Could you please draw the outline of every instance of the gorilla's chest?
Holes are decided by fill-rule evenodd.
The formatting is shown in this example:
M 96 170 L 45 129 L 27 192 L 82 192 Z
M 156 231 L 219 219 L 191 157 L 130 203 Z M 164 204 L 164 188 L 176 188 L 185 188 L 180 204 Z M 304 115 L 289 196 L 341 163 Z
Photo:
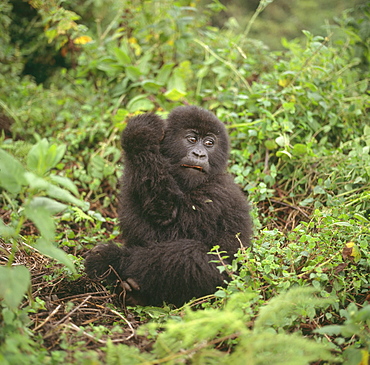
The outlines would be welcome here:
M 222 208 L 220 205 L 217 197 L 213 197 L 209 195 L 197 193 L 199 194 L 189 194 L 178 208 L 178 212 L 177 219 L 171 227 L 168 227 L 172 234 L 175 234 L 176 238 L 197 239 L 195 240 L 212 239 L 217 236 L 223 225 L 222 222 Z

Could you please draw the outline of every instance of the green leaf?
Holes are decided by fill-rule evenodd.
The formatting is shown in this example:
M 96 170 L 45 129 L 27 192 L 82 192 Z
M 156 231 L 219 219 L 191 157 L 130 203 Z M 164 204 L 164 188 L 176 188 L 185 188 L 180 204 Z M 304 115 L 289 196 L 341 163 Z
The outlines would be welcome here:
M 269 150 L 273 150 L 277 148 L 278 147 L 276 142 L 272 140 L 266 140 L 264 143 L 265 147 Z
M 318 194 L 326 194 L 325 190 L 320 186 L 315 186 L 313 190 L 313 192 L 315 195 Z
M 167 81 L 170 75 L 172 70 L 175 65 L 175 63 L 171 63 L 163 65 L 158 74 L 156 78 L 158 83 L 163 85 L 166 84 Z
M 127 104 L 127 108 L 131 114 L 132 113 L 139 111 L 148 111 L 153 109 L 154 108 L 154 104 L 147 98 L 147 95 L 139 95 L 130 100 L 131 101 Z
M 185 83 L 186 75 L 186 71 L 185 73 L 183 69 L 179 68 L 175 69 L 168 82 L 167 87 L 168 91 L 165 93 L 165 97 L 170 100 L 174 101 L 178 101 L 179 100 L 186 95 L 186 81 Z
M 66 253 L 62 250 L 56 247 L 50 242 L 41 237 L 42 238 L 39 238 L 34 246 L 39 252 L 45 255 L 58 261 L 63 264 L 67 267 L 74 273 L 76 273 L 76 271 L 75 267 L 73 263 Z
M 283 107 L 285 111 L 287 111 L 292 114 L 296 113 L 295 112 L 295 103 L 293 102 L 285 102 L 287 103 L 283 103 Z
M 66 145 L 58 145 L 54 144 L 50 145 L 48 141 L 44 138 L 34 145 L 29 152 L 27 158 L 27 166 L 41 176 L 45 174 L 49 170 L 55 167 L 60 161 L 63 157 L 65 153 L 66 149 Z
M 0 219 L 0 237 L 4 239 L 7 239 L 13 237 L 13 238 L 17 237 L 17 234 L 14 228 L 10 226 L 4 224 L 4 223 L 2 219 Z
M 293 155 L 298 156 L 305 155 L 307 152 L 307 147 L 306 145 L 297 143 L 293 146 L 293 150 L 292 151 Z
M 107 57 L 100 60 L 96 67 L 97 69 L 105 72 L 110 75 L 115 75 L 124 71 L 124 67 L 119 64 L 117 64 L 116 60 Z
M 342 326 L 338 325 L 329 325 L 318 329 L 314 330 L 315 333 L 324 334 L 331 335 L 329 336 L 335 335 L 339 335 L 341 332 Z
M 5 150 L 0 149 L 0 186 L 12 194 L 17 194 L 21 191 L 22 185 L 28 184 L 24 176 L 25 170 L 21 163 L 11 155 L 4 151 Z
M 145 55 L 138 60 L 137 65 L 141 73 L 142 74 L 147 75 L 150 71 L 151 73 L 151 64 L 150 62 L 153 57 L 153 55 L 151 52 L 147 52 Z
M 84 202 L 79 199 L 75 197 L 69 192 L 66 190 L 56 186 L 50 183 L 46 191 L 46 192 L 49 196 L 59 200 L 67 202 L 78 206 L 83 207 L 85 206 L 85 202 Z
M 141 83 L 143 84 L 141 84 L 145 91 L 152 93 L 157 93 L 163 85 L 163 84 L 157 82 L 152 80 L 146 80 Z
M 32 210 L 35 209 L 42 208 L 46 209 L 48 213 L 52 215 L 56 214 L 66 209 L 67 205 L 61 203 L 49 198 L 45 197 L 34 197 L 31 202 L 29 206 Z
M 209 72 L 209 68 L 210 67 L 206 66 L 198 70 L 197 75 L 196 73 L 196 77 L 199 79 L 200 78 L 204 78 Z
M 53 219 L 50 213 L 44 206 L 40 206 L 36 208 L 32 207 L 30 203 L 30 205 L 26 206 L 24 211 L 27 218 L 33 221 L 40 233 L 42 237 L 49 241 L 54 241 L 55 235 L 55 224 Z
M 125 51 L 120 48 L 116 47 L 115 49 L 114 47 L 114 52 L 117 59 L 120 64 L 124 66 L 127 66 L 131 64 L 131 60 L 129 56 Z
M 7 306 L 12 309 L 17 308 L 20 304 L 31 282 L 30 279 L 30 272 L 26 267 L 22 266 L 16 266 L 12 267 L 0 266 L 0 296 L 4 301 Z
M 283 135 L 281 135 L 275 139 L 275 141 L 279 146 L 283 147 L 288 145 L 289 144 L 289 140 L 287 136 Z
M 51 180 L 64 188 L 68 189 L 70 191 L 75 195 L 77 196 L 79 195 L 78 190 L 76 186 L 71 179 L 67 178 L 67 177 L 51 174 L 50 177 Z
M 126 73 L 128 77 L 131 81 L 137 81 L 140 77 L 142 74 L 139 68 L 134 66 L 127 66 L 126 69 Z
M 284 150 L 276 152 L 276 156 L 279 157 L 286 156 L 290 158 L 292 158 L 292 156 L 288 151 Z
M 172 89 L 168 91 L 163 95 L 166 97 L 166 98 L 172 101 L 177 101 L 181 100 L 185 95 L 186 97 L 186 92 L 181 91 L 176 89 Z
M 35 190 L 38 191 L 43 191 L 47 189 L 50 184 L 49 182 L 42 178 L 31 172 L 26 172 L 24 175 L 27 181 L 30 188 Z
M 116 113 L 113 117 L 113 121 L 118 125 L 115 126 L 118 126 L 126 119 L 129 114 L 129 112 L 125 109 L 119 108 Z

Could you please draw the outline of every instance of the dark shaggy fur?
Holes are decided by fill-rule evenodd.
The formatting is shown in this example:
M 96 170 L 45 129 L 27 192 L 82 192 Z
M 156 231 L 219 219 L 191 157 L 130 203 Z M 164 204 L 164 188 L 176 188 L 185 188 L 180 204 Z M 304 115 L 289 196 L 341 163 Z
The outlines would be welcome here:
M 224 285 L 225 277 L 219 273 L 215 263 L 208 263 L 215 257 L 208 254 L 213 246 L 219 245 L 221 250 L 226 251 L 231 259 L 241 245 L 236 235 L 245 246 L 249 246 L 252 226 L 249 207 L 243 194 L 226 171 L 229 148 L 228 137 L 224 126 L 212 113 L 194 106 L 175 108 L 165 121 L 155 114 L 149 113 L 132 118 L 123 133 L 121 142 L 125 153 L 125 165 L 120 202 L 120 226 L 125 243 L 124 247 L 120 248 L 113 244 L 98 245 L 86 258 L 86 271 L 91 278 L 100 278 L 112 267 L 120 277 L 133 303 L 145 305 L 162 305 L 164 301 L 179 306 L 194 297 L 198 297 L 213 293 L 217 286 Z M 112 281 L 116 275 L 111 271 L 107 278 Z

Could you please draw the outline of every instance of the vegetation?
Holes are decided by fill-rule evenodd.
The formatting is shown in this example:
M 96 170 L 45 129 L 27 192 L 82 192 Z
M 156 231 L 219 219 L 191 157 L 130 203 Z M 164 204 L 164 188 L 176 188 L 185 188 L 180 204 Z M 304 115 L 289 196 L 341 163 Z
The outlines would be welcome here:
M 197 2 L 181 0 L 175 2 L 139 1 L 74 2 L 51 0 L 23 2 L 7 0 L 0 3 L 0 229 L 0 363 L 5 364 L 178 364 L 331 364 L 364 365 L 369 363 L 370 343 L 370 251 L 370 130 L 367 113 L 369 109 L 370 11 L 369 4 L 346 10 L 323 37 L 304 31 L 305 41 L 281 39 L 284 51 L 272 52 L 261 42 L 249 37 L 255 17 L 240 32 L 228 21 L 222 29 L 211 26 L 210 20 L 224 7 L 216 0 L 199 7 Z M 145 111 L 164 113 L 181 104 L 197 104 L 213 111 L 229 128 L 232 147 L 229 169 L 254 206 L 255 236 L 253 247 L 240 252 L 230 266 L 223 264 L 223 253 L 218 251 L 221 270 L 226 270 L 231 278 L 230 284 L 209 297 L 196 299 L 182 308 L 124 307 L 118 295 L 86 279 L 83 273 L 83 254 L 99 241 L 118 240 L 116 204 L 117 186 L 121 172 L 119 138 L 127 117 Z M 272 1 L 262 0 L 257 15 Z

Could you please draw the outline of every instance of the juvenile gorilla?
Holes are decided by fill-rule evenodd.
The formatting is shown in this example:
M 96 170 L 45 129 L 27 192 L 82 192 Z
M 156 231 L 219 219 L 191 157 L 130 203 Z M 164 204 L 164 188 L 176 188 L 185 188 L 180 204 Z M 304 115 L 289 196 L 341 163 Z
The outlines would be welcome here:
M 93 279 L 105 278 L 108 282 L 116 280 L 119 274 L 122 287 L 126 289 L 128 304 L 161 305 L 166 302 L 180 306 L 193 297 L 199 297 L 213 293 L 217 286 L 224 285 L 225 278 L 211 261 L 216 257 L 207 253 L 217 244 L 232 259 L 240 246 L 240 241 L 245 246 L 249 246 L 252 226 L 249 207 L 243 194 L 226 171 L 229 149 L 228 137 L 224 125 L 210 112 L 194 106 L 176 107 L 165 120 L 152 113 L 144 114 L 131 119 L 123 133 L 121 142 L 125 153 L 125 166 L 120 199 L 120 226 L 125 243 L 124 247 L 108 244 L 99 245 L 90 252 L 85 263 L 87 275 Z

